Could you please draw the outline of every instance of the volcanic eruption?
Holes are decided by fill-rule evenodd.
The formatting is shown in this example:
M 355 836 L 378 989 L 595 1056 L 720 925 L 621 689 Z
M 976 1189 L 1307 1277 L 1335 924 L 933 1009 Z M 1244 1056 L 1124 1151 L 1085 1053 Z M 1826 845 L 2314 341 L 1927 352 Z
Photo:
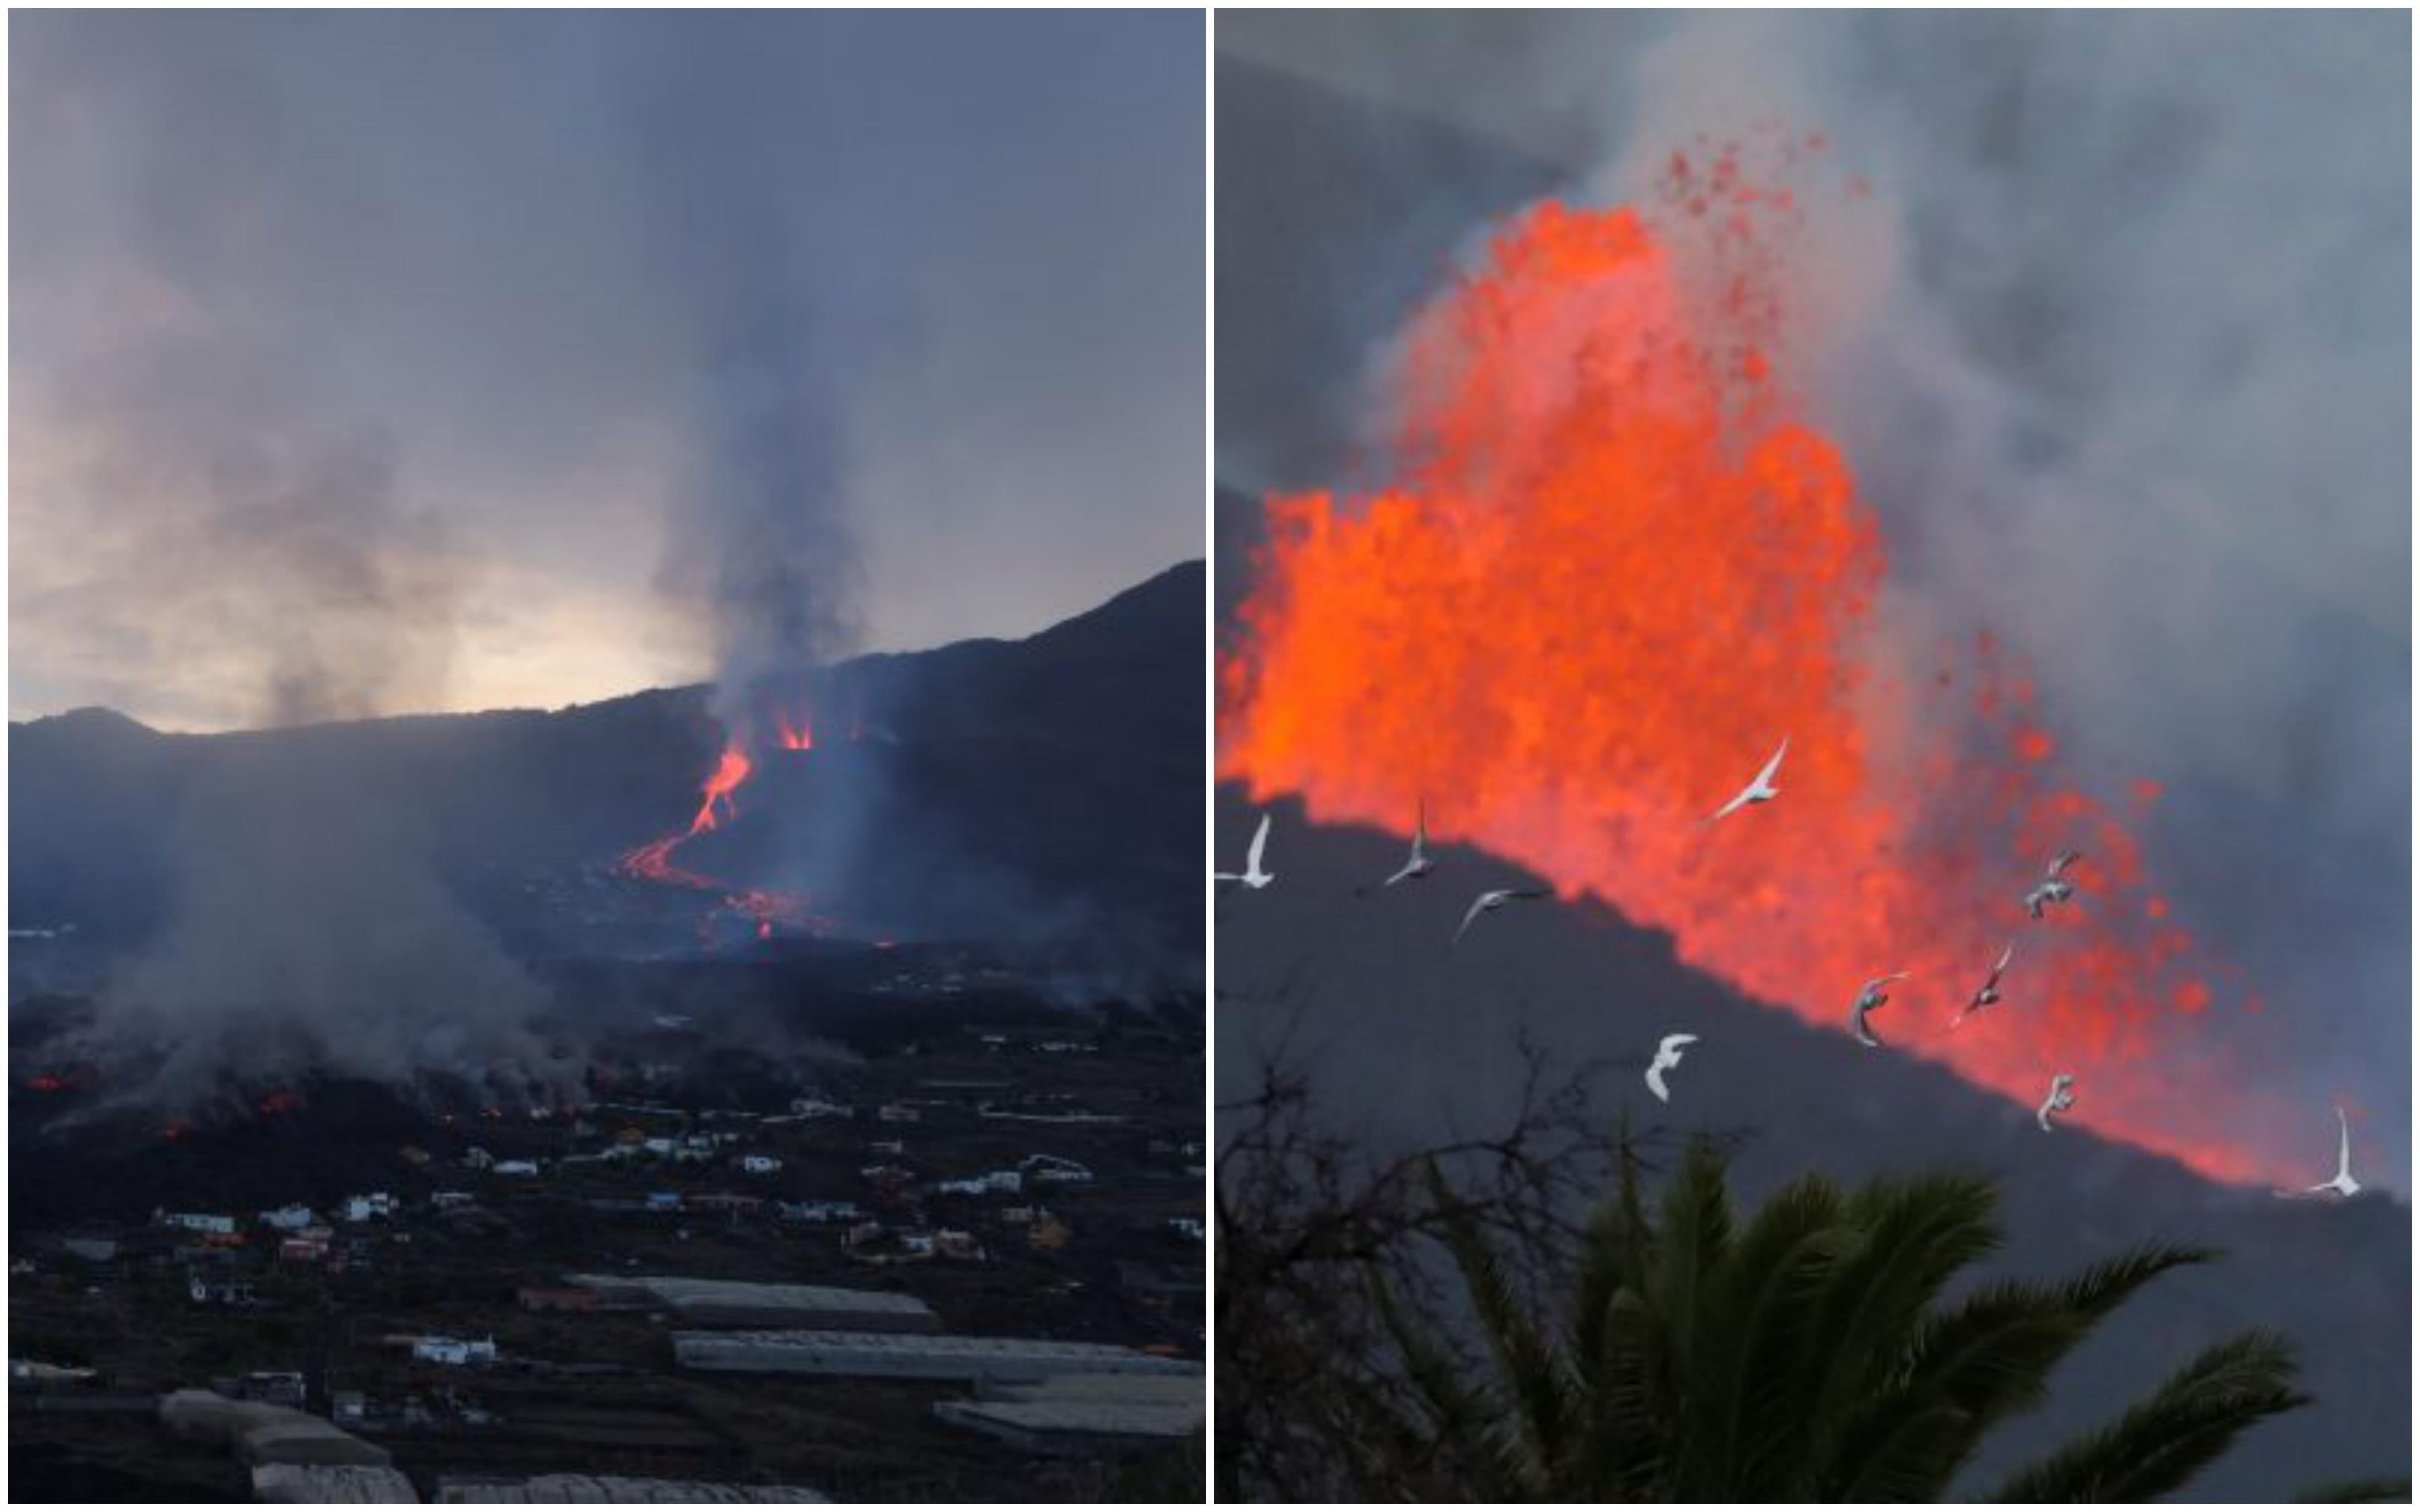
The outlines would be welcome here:
M 2133 836 L 2160 789 L 2139 780 L 2113 802 L 2062 782 L 2055 719 L 2038 711 L 2024 665 L 1989 638 L 1927 644 L 1884 613 L 1891 554 L 1842 449 L 1813 424 L 1793 361 L 1812 315 L 1793 304 L 1792 250 L 1809 205 L 1791 180 L 1828 155 L 1819 135 L 1761 144 L 1778 168 L 1751 175 L 1740 145 L 1701 141 L 1673 155 L 1646 204 L 1600 209 L 1545 200 L 1497 228 L 1481 257 L 1414 319 L 1398 348 L 1389 481 L 1370 492 L 1268 498 L 1267 538 L 1219 669 L 1218 772 L 1262 796 L 1297 792 L 1314 818 L 1404 826 L 1422 803 L 1434 833 L 1487 848 L 1671 934 L 1683 961 L 1811 1021 L 1838 1026 L 1860 980 L 1905 968 L 1891 1043 L 2029 1106 L 2055 1073 L 2089 1089 L 2073 1121 L 2233 1181 L 2277 1176 L 2276 1155 L 2251 1143 L 2257 1091 L 2202 1027 L 2211 1016 L 2261 1011 L 2236 973 L 2174 923 Z M 2082 906 L 2030 922 L 2019 901 L 2052 855 L 2073 848 Z M 1699 824 L 1787 736 L 1781 798 L 1708 828 Z M 2020 939 L 2003 1009 L 1952 1034 L 1953 1015 L 2013 934 Z

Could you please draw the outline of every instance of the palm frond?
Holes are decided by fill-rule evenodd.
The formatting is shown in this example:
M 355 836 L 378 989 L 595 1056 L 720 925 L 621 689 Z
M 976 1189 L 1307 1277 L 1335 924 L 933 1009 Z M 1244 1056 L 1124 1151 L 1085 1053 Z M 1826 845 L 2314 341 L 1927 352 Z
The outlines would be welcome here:
M 2174 1491 L 2225 1451 L 2243 1430 L 2268 1418 L 2308 1402 L 2294 1387 L 2296 1362 L 2292 1346 L 2277 1335 L 2255 1332 L 2233 1336 L 2205 1350 L 2168 1379 L 2149 1398 L 2124 1412 L 2115 1423 L 2078 1438 L 2011 1477 L 1992 1500 L 2031 1502 L 2149 1501 Z

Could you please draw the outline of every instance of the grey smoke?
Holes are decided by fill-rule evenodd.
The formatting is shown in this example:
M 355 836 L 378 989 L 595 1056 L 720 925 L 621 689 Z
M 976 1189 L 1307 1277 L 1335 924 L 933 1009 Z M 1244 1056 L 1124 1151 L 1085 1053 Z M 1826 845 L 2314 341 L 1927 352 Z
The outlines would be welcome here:
M 580 1065 L 534 1030 L 544 994 L 445 889 L 428 861 L 428 841 L 408 818 L 332 779 L 326 763 L 311 751 L 271 766 L 235 751 L 199 783 L 171 842 L 173 903 L 165 927 L 104 990 L 85 1051 L 103 1064 L 110 1103 L 203 1111 L 319 1072 L 410 1084 L 427 1072 L 448 1072 L 514 1101 L 541 1088 L 572 1091 Z
M 1883 625 L 1912 647 L 1991 628 L 2030 663 L 2065 776 L 2107 796 L 2140 776 L 2166 784 L 2145 849 L 2181 921 L 2244 970 L 2268 1013 L 2213 1015 L 2206 1028 L 2320 1113 L 2340 1094 L 2369 1116 L 2358 1133 L 2403 1184 L 2409 1167 L 2411 588 L 2410 20 L 2400 13 L 1799 13 L 1227 18 L 1220 52 L 1396 118 L 1362 150 L 1372 177 L 1439 122 L 1480 147 L 1388 222 L 1397 249 L 1428 266 L 1369 263 L 1368 285 L 1436 277 L 1487 221 L 1548 190 L 1595 202 L 1632 199 L 1672 147 L 1775 122 L 1830 135 L 1834 174 L 1870 179 L 1871 199 L 1823 198 L 1797 261 L 1807 329 L 1799 376 L 1885 522 L 1893 560 Z M 1225 390 L 1255 377 L 1225 355 L 1318 328 L 1285 303 L 1325 298 L 1271 281 L 1221 298 L 1220 468 L 1240 481 L 1308 487 L 1352 474 L 1364 435 L 1332 423 L 1313 445 L 1292 414 L 1238 429 Z M 1392 320 L 1377 319 L 1295 362 L 1344 375 L 1365 413 L 1387 365 Z M 1221 175 L 1254 176 L 1222 120 Z
M 757 28 L 726 24 L 686 33 L 682 44 L 636 62 L 628 103 L 633 165 L 649 215 L 644 236 L 688 326 L 680 391 L 690 427 L 683 484 L 667 508 L 671 539 L 661 584 L 711 625 L 716 660 L 715 715 L 743 746 L 768 735 L 767 700 L 799 695 L 806 673 L 855 647 L 859 627 L 855 598 L 861 576 L 844 445 L 851 425 L 843 407 L 843 376 L 868 363 L 820 304 L 834 283 L 833 255 L 799 200 L 768 192 L 786 176 L 820 177 L 837 126 L 790 99 L 782 64 L 760 48 Z
M 71 655 L 129 687 L 164 660 L 197 670 L 188 682 L 242 710 L 250 723 L 298 723 L 423 705 L 442 694 L 465 570 L 443 519 L 413 492 L 408 462 L 374 409 L 326 376 L 318 353 L 389 272 L 378 246 L 393 208 L 365 199 L 348 164 L 313 138 L 308 105 L 279 72 L 223 31 L 180 27 L 160 37 L 117 26 L 66 33 L 45 58 L 95 76 L 97 94 L 73 103 L 38 90 L 15 111 L 19 135 L 70 132 L 84 154 L 15 153 L 13 275 L 21 292 L 74 287 L 117 318 L 85 330 L 79 301 L 20 301 L 20 320 L 56 352 L 39 370 L 13 369 L 14 403 L 44 439 L 32 456 L 12 451 L 12 484 L 51 507 L 13 520 L 23 615 L 75 637 Z M 104 270 L 79 267 L 35 228 L 54 220 L 106 227 L 120 255 Z M 43 575 L 61 547 L 100 567 L 79 582 L 56 583 Z M 134 192 L 113 200 L 82 179 L 101 161 Z M 321 246 L 317 228 L 333 218 L 354 228 L 343 244 Z

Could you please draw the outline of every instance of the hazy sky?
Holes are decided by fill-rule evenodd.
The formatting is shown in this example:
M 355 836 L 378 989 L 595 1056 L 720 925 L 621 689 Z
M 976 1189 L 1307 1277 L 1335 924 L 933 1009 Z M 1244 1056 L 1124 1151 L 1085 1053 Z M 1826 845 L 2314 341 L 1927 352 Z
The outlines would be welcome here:
M 718 424 L 710 349 L 752 338 L 748 302 L 771 286 L 810 342 L 835 524 L 856 645 L 879 649 L 1035 630 L 1202 548 L 1202 35 L 1199 14 L 39 13 L 11 17 L 10 714 L 102 702 L 178 729 L 407 709 L 563 704 L 713 672 L 713 611 L 677 563 Z

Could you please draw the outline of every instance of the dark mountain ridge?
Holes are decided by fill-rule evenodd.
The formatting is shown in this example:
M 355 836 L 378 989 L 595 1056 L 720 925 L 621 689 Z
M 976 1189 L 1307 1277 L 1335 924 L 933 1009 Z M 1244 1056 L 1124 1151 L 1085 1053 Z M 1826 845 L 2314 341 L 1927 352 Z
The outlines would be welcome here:
M 1019 640 L 970 640 L 919 653 L 872 655 L 799 673 L 784 694 L 817 725 L 817 750 L 773 762 L 741 796 L 738 816 L 701 853 L 733 887 L 779 887 L 803 851 L 828 873 L 870 867 L 852 912 L 905 929 L 971 935 L 1032 927 L 1106 934 L 1173 969 L 1200 974 L 1198 797 L 1202 777 L 1202 563 L 1182 563 L 1080 615 Z M 287 789 L 359 797 L 507 937 L 529 936 L 522 899 L 547 895 L 551 879 L 609 868 L 630 849 L 687 828 L 724 736 L 708 711 L 706 685 L 646 691 L 562 710 L 413 716 L 217 734 L 166 734 L 102 708 L 10 724 L 12 929 L 75 926 L 86 945 L 124 949 L 151 933 L 169 906 L 194 818 L 231 792 L 271 804 Z M 936 869 L 985 879 L 920 918 L 916 891 Z M 813 831 L 840 814 L 846 836 Z

